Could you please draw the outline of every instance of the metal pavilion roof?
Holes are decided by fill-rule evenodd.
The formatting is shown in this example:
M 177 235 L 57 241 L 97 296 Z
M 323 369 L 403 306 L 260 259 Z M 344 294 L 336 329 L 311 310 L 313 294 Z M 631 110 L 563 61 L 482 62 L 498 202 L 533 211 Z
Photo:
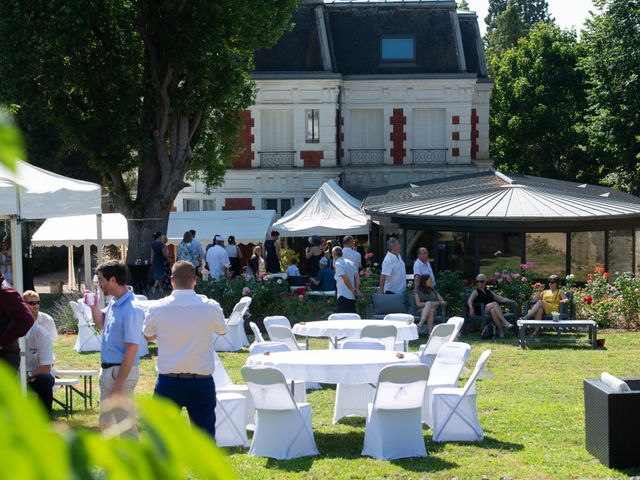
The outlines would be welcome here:
M 391 187 L 370 192 L 363 204 L 363 209 L 375 219 L 424 227 L 437 226 L 465 227 L 480 230 L 484 229 L 553 230 L 597 230 L 640 227 L 640 199 L 605 187 L 575 183 L 517 174 L 504 174 L 492 171 L 475 174 Z

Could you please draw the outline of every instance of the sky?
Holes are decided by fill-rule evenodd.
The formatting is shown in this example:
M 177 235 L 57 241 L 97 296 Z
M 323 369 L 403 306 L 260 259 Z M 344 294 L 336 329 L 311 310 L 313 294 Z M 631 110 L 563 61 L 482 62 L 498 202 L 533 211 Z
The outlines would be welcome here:
M 589 10 L 595 10 L 591 0 L 548 0 L 550 15 L 555 18 L 557 24 L 563 28 L 570 28 L 574 27 L 579 31 L 582 26 L 584 21 L 589 15 Z M 471 10 L 474 10 L 478 15 L 481 32 L 483 36 L 486 30 L 486 26 L 484 19 L 487 14 L 489 0 L 467 0 Z

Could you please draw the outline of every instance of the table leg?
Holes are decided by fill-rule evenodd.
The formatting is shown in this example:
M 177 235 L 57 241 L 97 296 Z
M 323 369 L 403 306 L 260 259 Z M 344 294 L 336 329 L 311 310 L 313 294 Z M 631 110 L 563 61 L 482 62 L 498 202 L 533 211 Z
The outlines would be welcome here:
M 92 409 L 92 376 L 90 376 L 89 379 L 89 398 L 90 406 Z
M 291 392 L 293 398 L 295 394 L 295 380 L 292 379 L 291 382 Z
M 405 340 L 404 343 L 404 352 L 408 352 L 408 346 L 409 342 Z
M 73 392 L 70 387 L 69 394 L 69 409 L 71 415 L 73 412 Z
M 593 325 L 589 325 L 589 330 L 591 339 L 592 349 L 598 348 L 597 347 L 597 326 Z
M 518 327 L 519 339 L 519 345 L 521 348 L 525 348 L 525 340 L 526 330 L 526 326 L 522 325 Z
M 309 336 L 305 337 L 305 342 L 306 350 L 309 350 L 309 337 L 307 337 Z
M 84 393 L 83 397 L 84 403 L 84 408 L 86 411 L 87 407 L 87 377 L 85 376 L 83 376 L 83 389 Z

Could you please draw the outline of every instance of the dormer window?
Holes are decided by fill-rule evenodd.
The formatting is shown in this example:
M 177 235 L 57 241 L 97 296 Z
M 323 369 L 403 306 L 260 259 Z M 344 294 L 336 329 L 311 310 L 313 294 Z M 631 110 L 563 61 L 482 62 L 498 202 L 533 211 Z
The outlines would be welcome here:
M 415 61 L 415 38 L 408 36 L 395 36 L 393 37 L 383 37 L 381 40 L 381 60 L 384 62 L 411 62 Z

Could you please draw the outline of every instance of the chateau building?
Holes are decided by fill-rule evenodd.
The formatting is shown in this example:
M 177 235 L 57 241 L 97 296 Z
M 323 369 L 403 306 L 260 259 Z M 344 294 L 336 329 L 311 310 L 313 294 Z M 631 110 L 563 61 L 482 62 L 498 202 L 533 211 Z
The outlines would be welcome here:
M 293 16 L 293 28 L 282 36 L 275 46 L 256 53 L 253 76 L 257 89 L 255 105 L 241 113 L 242 125 L 239 140 L 242 150 L 226 173 L 223 186 L 208 194 L 199 180 L 180 193 L 174 206 L 178 210 L 275 209 L 279 215 L 309 198 L 326 181 L 333 178 L 348 192 L 361 198 L 371 189 L 410 182 L 475 173 L 489 169 L 489 107 L 492 83 L 488 78 L 476 13 L 457 10 L 455 0 L 358 1 L 354 0 L 307 0 Z

